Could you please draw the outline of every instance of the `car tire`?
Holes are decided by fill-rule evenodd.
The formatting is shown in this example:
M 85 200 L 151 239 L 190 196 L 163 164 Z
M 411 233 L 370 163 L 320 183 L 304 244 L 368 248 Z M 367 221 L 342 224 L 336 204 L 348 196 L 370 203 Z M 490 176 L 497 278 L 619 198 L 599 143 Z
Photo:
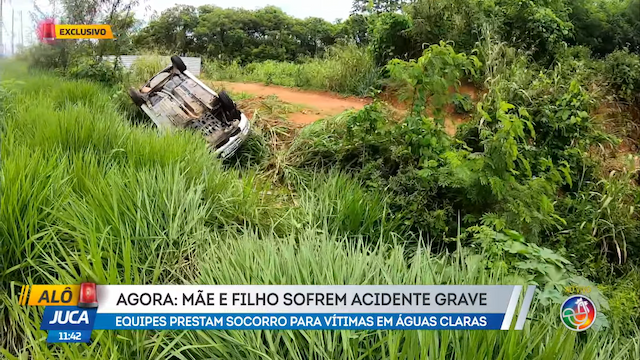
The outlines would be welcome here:
M 232 113 L 236 110 L 236 106 L 232 99 L 229 96 L 225 91 L 221 91 L 218 95 L 223 110 L 227 112 Z
M 136 106 L 141 107 L 144 103 L 145 105 L 145 101 L 140 92 L 134 88 L 129 88 L 128 93 L 130 97 Z
M 179 56 L 175 55 L 171 57 L 171 62 L 174 67 L 175 68 L 181 72 L 184 72 L 187 68 L 185 64 L 181 58 Z

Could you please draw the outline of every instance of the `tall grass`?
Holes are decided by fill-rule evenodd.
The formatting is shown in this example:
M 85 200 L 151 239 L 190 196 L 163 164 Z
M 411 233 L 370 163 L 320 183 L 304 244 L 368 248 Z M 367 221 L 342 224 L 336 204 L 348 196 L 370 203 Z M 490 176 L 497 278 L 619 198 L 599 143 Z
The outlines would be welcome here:
M 61 344 L 54 347 L 46 346 L 44 336 L 37 329 L 40 314 L 37 308 L 24 308 L 12 303 L 10 309 L 24 320 L 18 326 L 25 331 L 29 345 L 23 350 L 35 359 L 56 357 L 67 358 L 164 358 L 196 359 L 211 358 L 238 359 L 450 359 L 634 359 L 638 352 L 638 343 L 603 332 L 574 333 L 564 328 L 557 316 L 558 308 L 546 308 L 538 304 L 531 310 L 532 318 L 523 331 L 191 331 L 187 332 L 169 331 L 96 331 L 91 345 Z M 251 230 L 236 232 L 213 232 L 197 239 L 194 261 L 198 264 L 196 272 L 189 268 L 174 268 L 172 273 L 181 274 L 183 282 L 206 284 L 473 284 L 522 283 L 525 279 L 499 271 L 487 272 L 481 264 L 482 257 L 459 252 L 433 257 L 426 248 L 414 251 L 407 257 L 407 250 L 401 246 L 382 246 L 373 247 L 327 234 L 327 229 L 318 228 L 283 237 L 263 236 Z M 77 251 L 68 256 L 60 256 L 61 251 L 53 252 L 46 273 L 55 273 L 58 278 L 51 281 L 72 282 L 78 277 L 64 265 L 71 263 L 78 264 L 80 269 L 94 269 L 101 280 L 117 284 L 121 279 L 108 267 L 108 256 L 91 261 L 93 255 L 111 250 L 108 242 L 90 238 L 84 245 L 93 250 L 86 252 Z M 125 262 L 134 252 L 121 255 Z M 159 282 L 171 282 L 164 279 L 154 279 Z M 58 239 L 51 244 L 62 245 Z
M 315 58 L 299 63 L 268 61 L 253 63 L 242 66 L 236 62 L 228 63 L 217 61 L 210 61 L 205 64 L 204 69 L 207 77 L 214 80 L 249 81 L 286 86 L 325 90 L 361 96 L 366 95 L 372 87 L 376 85 L 379 73 L 374 63 L 372 55 L 368 49 L 350 45 L 339 45 L 331 48 L 323 58 Z
M 275 188 L 254 172 L 239 172 L 224 168 L 208 151 L 200 136 L 185 131 L 160 135 L 155 130 L 133 126 L 111 105 L 110 92 L 84 81 L 69 81 L 46 75 L 27 75 L 21 67 L 0 63 L 0 76 L 21 78 L 23 83 L 3 82 L 0 86 L 0 108 L 2 119 L 0 182 L 0 350 L 6 358 L 128 359 L 133 358 L 166 359 L 238 358 L 257 359 L 445 359 L 638 359 L 640 343 L 611 331 L 572 333 L 559 323 L 557 307 L 536 304 L 525 331 L 161 331 L 95 331 L 91 344 L 46 344 L 46 334 L 38 329 L 43 309 L 17 305 L 17 293 L 22 284 L 49 283 L 67 284 L 90 280 L 105 284 L 463 284 L 526 283 L 526 279 L 511 271 L 484 268 L 481 256 L 463 250 L 434 256 L 426 248 L 408 249 L 394 232 L 393 220 L 383 218 L 383 197 L 365 194 L 350 177 L 337 173 L 313 177 L 292 191 Z M 384 235 L 388 241 L 372 244 L 371 240 Z
M 107 93 L 96 85 L 83 82 L 67 82 L 55 77 L 43 76 L 29 77 L 25 73 L 15 75 L 28 79 L 22 84 L 14 84 L 15 91 L 6 107 L 11 110 L 4 118 L 0 196 L 0 260 L 3 266 L 0 279 L 3 289 L 10 293 L 13 287 L 26 283 L 48 283 L 56 273 L 49 270 L 60 261 L 53 254 L 68 257 L 79 251 L 94 261 L 105 259 L 105 267 L 118 283 L 152 283 L 158 281 L 171 281 L 173 269 L 189 263 L 189 251 L 205 228 L 222 228 L 233 224 L 271 228 L 271 215 L 279 212 L 268 208 L 268 202 L 256 182 L 249 178 L 241 182 L 233 171 L 222 171 L 221 166 L 206 149 L 205 143 L 199 136 L 185 132 L 161 135 L 152 129 L 132 127 L 114 110 Z M 15 332 L 20 318 L 2 316 L 11 320 L 2 324 L 2 343 L 19 343 L 19 337 L 8 335 Z M 107 280 L 92 268 L 78 268 L 76 263 L 64 262 L 78 279 Z M 92 253 L 88 241 L 97 241 L 108 246 L 108 252 Z M 2 314 L 7 315 L 6 308 L 0 305 Z
M 171 63 L 169 57 L 151 54 L 150 54 L 138 57 L 133 63 L 130 70 L 130 82 L 139 86 L 146 82 Z

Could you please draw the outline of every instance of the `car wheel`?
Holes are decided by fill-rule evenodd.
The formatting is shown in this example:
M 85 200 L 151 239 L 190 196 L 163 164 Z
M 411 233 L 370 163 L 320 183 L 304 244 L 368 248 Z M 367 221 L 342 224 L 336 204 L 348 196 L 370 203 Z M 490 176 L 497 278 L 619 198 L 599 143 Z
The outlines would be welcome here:
M 141 93 L 137 90 L 133 88 L 129 88 L 128 93 L 130 97 L 134 103 L 136 105 L 139 107 L 146 103 Z
M 225 91 L 223 91 L 218 94 L 218 96 L 222 106 L 222 109 L 230 113 L 234 112 L 235 109 L 236 111 L 236 106 L 232 99 L 229 96 Z
M 187 68 L 183 61 L 179 56 L 175 55 L 171 57 L 171 62 L 173 66 L 181 72 L 184 72 Z

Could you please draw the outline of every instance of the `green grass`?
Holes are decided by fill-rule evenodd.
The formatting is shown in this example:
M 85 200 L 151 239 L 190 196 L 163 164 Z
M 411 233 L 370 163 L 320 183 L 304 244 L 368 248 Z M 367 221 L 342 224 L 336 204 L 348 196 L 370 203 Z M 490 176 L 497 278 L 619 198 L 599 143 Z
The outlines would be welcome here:
M 128 80 L 135 85 L 140 86 L 147 82 L 155 75 L 166 67 L 171 64 L 170 57 L 153 54 L 149 54 L 138 57 L 132 64 Z
M 186 332 L 166 331 L 96 331 L 92 345 L 63 344 L 52 347 L 45 346 L 43 333 L 36 330 L 41 313 L 37 308 L 19 307 L 12 302 L 11 308 L 15 315 L 27 320 L 19 326 L 27 332 L 28 345 L 24 350 L 34 358 L 111 358 L 116 354 L 123 358 L 167 358 L 200 359 L 204 358 L 281 359 L 370 359 L 442 359 L 633 359 L 638 353 L 638 343 L 601 332 L 590 332 L 580 335 L 563 328 L 555 312 L 538 306 L 532 309 L 532 319 L 523 331 L 193 331 Z M 372 249 L 360 243 L 329 235 L 320 229 L 309 229 L 294 235 L 282 237 L 270 236 L 264 237 L 253 231 L 229 232 L 216 232 L 199 239 L 195 261 L 199 263 L 198 272 L 190 272 L 188 268 L 173 270 L 183 274 L 182 282 L 212 284 L 466 284 L 522 283 L 523 278 L 499 272 L 489 273 L 480 265 L 480 257 L 457 253 L 434 258 L 423 248 L 407 258 L 403 246 L 380 246 Z M 96 253 L 111 251 L 109 244 L 98 239 L 91 239 L 84 245 L 92 250 L 88 253 L 77 252 L 69 258 L 51 258 L 51 264 L 78 263 L 81 269 L 95 269 L 96 275 L 111 283 L 118 283 L 121 278 L 110 273 L 106 263 L 92 264 L 89 259 Z M 58 274 L 58 282 L 73 282 L 78 276 L 61 266 L 54 266 L 47 271 Z
M 426 248 L 409 247 L 397 232 L 398 224 L 384 216 L 384 197 L 365 193 L 354 179 L 341 173 L 308 174 L 293 188 L 276 187 L 256 171 L 238 171 L 226 168 L 208 152 L 203 139 L 186 131 L 162 135 L 148 127 L 132 126 L 112 104 L 111 92 L 84 81 L 69 81 L 45 74 L 27 74 L 22 67 L 0 62 L 0 117 L 2 124 L 0 178 L 0 348 L 7 358 L 129 359 L 134 358 L 161 359 L 419 359 L 636 359 L 640 357 L 639 331 L 631 329 L 634 339 L 607 329 L 578 334 L 565 329 L 558 319 L 559 306 L 536 304 L 524 331 L 167 331 L 95 331 L 92 344 L 46 345 L 46 332 L 38 330 L 42 308 L 17 306 L 18 294 L 21 284 L 50 283 L 66 284 L 89 280 L 105 284 L 421 284 L 526 284 L 528 280 L 514 271 L 485 269 L 482 256 L 465 249 L 433 256 Z M 8 76 L 19 78 L 22 82 L 5 81 Z

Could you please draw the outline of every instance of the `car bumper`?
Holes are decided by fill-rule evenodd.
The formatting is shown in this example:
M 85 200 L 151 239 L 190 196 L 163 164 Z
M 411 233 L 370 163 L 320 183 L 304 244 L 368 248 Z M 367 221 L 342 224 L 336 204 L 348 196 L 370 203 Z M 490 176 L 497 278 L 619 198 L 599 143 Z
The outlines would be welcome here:
M 225 159 L 233 155 L 238 149 L 250 134 L 250 124 L 246 116 L 241 112 L 241 119 L 239 124 L 240 132 L 236 135 L 232 137 L 222 146 L 215 150 L 215 154 L 219 155 L 221 158 Z

